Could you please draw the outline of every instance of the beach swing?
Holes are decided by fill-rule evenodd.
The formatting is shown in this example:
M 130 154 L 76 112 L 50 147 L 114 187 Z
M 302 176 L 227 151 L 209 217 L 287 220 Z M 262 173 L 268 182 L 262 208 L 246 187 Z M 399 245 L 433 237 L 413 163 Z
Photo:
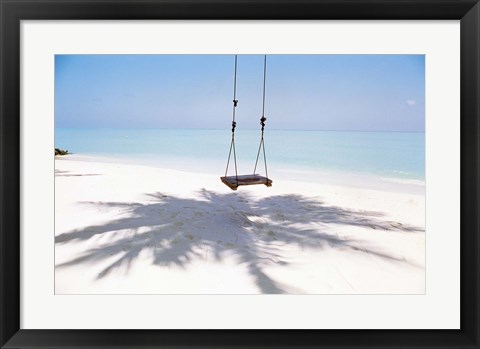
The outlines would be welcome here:
M 268 174 L 264 141 L 264 131 L 266 118 L 265 115 L 265 95 L 266 73 L 266 54 L 264 60 L 263 98 L 262 115 L 260 119 L 261 129 L 261 138 L 257 154 L 254 170 L 252 174 L 244 175 L 238 175 L 237 166 L 235 146 L 235 130 L 236 126 L 235 115 L 238 102 L 236 98 L 236 88 L 237 66 L 237 55 L 235 55 L 234 89 L 233 104 L 232 131 L 231 143 L 226 167 L 225 176 L 221 177 L 220 178 L 222 182 L 233 190 L 237 190 L 238 187 L 244 185 L 252 185 L 263 184 L 268 187 L 272 186 L 272 180 L 268 178 Z M 263 154 L 265 170 L 265 177 L 262 176 L 256 173 L 260 152 L 263 147 Z M 233 156 L 235 168 L 235 176 L 227 176 L 232 151 L 233 149 Z

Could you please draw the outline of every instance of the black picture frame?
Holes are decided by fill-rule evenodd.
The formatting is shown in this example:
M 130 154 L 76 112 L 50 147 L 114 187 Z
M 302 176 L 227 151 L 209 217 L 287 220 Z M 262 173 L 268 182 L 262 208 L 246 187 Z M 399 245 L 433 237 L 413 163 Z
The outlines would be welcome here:
M 0 50 L 1 54 L 0 127 L 1 136 L 0 211 L 1 284 L 0 303 L 0 344 L 2 348 L 113 348 L 124 347 L 153 348 L 228 348 L 232 347 L 271 348 L 275 347 L 290 348 L 312 347 L 321 348 L 479 348 L 479 242 L 479 158 L 480 140 L 479 136 L 480 90 L 480 6 L 477 0 L 297 0 L 223 0 L 145 0 L 99 1 L 77 0 L 0 0 Z M 230 19 L 304 20 L 319 19 L 338 20 L 342 19 L 367 20 L 460 20 L 461 30 L 461 329 L 455 330 L 191 330 L 20 330 L 20 155 L 20 21 L 25 19 L 45 20 L 190 19 Z

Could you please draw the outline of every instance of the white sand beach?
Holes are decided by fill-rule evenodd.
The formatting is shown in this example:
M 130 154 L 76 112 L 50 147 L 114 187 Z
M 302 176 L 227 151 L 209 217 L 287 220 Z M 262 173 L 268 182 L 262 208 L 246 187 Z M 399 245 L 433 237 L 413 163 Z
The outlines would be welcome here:
M 353 187 L 278 180 L 272 173 L 273 187 L 261 186 L 240 187 L 235 193 L 221 182 L 218 175 L 184 172 L 137 165 L 83 161 L 68 156 L 56 158 L 55 165 L 55 294 L 269 294 L 273 293 L 296 294 L 424 294 L 425 288 L 425 195 L 394 190 Z

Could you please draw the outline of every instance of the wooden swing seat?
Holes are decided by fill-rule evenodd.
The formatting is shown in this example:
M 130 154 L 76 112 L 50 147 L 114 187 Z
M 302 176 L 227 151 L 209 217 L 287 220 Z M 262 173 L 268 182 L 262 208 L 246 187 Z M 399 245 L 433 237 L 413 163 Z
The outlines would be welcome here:
M 247 185 L 252 185 L 263 184 L 268 187 L 272 186 L 272 180 L 257 174 L 253 174 L 249 175 L 229 176 L 221 177 L 220 178 L 222 182 L 233 190 L 237 190 L 238 186 Z

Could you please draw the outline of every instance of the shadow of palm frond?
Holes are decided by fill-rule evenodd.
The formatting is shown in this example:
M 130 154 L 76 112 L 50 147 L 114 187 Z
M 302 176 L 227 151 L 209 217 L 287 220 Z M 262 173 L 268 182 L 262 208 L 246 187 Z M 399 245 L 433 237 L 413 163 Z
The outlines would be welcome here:
M 55 239 L 56 244 L 64 244 L 74 241 L 85 240 L 108 233 L 117 236 L 76 258 L 55 267 L 62 268 L 83 263 L 90 263 L 118 256 L 116 260 L 100 272 L 96 278 L 103 278 L 115 270 L 123 268 L 127 271 L 142 251 L 152 253 L 152 264 L 160 266 L 174 266 L 185 268 L 196 259 L 202 259 L 207 254 L 219 262 L 227 255 L 233 255 L 245 266 L 262 293 L 287 293 L 286 288 L 267 275 L 265 267 L 271 265 L 285 265 L 289 263 L 280 250 L 281 244 L 320 250 L 325 248 L 348 249 L 361 253 L 368 253 L 393 262 L 409 263 L 403 259 L 363 246 L 352 239 L 341 238 L 325 230 L 326 224 L 336 224 L 380 230 L 415 232 L 424 229 L 383 220 L 380 212 L 354 211 L 339 207 L 326 205 L 319 200 L 296 195 L 279 195 L 255 200 L 244 193 L 219 194 L 202 189 L 196 199 L 191 199 L 169 196 L 159 193 L 148 194 L 149 203 L 101 202 L 86 202 L 103 209 L 123 210 L 128 216 L 110 222 L 60 234 Z

